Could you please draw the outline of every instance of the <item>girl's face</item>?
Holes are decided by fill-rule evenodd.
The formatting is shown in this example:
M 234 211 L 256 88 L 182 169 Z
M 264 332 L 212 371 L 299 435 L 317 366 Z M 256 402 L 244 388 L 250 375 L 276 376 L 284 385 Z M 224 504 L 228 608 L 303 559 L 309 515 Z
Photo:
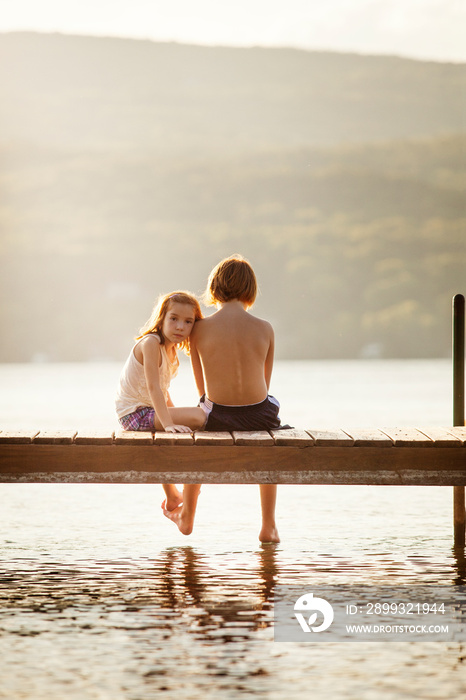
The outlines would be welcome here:
M 173 344 L 177 344 L 183 342 L 190 334 L 193 328 L 195 320 L 195 314 L 193 306 L 189 304 L 172 301 L 169 306 L 163 322 L 162 329 L 163 334 L 167 342 Z

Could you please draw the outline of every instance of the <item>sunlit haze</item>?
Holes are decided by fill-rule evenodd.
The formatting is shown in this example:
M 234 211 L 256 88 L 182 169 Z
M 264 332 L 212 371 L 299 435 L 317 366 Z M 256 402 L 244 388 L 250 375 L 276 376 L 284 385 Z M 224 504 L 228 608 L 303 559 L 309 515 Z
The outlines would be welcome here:
M 78 0 L 65 1 L 59 0 L 2 0 L 0 31 L 5 32 L 21 30 L 75 34 L 116 36 L 199 44 L 248 46 L 252 45 L 291 46 L 310 49 L 358 52 L 365 54 L 390 54 L 427 60 L 464 62 L 466 58 L 466 3 L 462 0 L 337 0 L 329 0 L 325 3 L 314 0 L 238 0 L 234 3 L 226 3 L 215 0 L 173 0 L 169 2 L 158 0 Z

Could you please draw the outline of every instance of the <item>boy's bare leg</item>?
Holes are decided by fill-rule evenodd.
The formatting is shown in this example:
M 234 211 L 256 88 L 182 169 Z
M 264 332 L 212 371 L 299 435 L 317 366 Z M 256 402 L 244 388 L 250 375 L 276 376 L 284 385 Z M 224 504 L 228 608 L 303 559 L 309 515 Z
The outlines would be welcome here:
M 172 511 L 183 502 L 183 497 L 176 486 L 177 485 L 171 484 L 163 484 L 162 486 L 166 495 L 166 499 L 162 502 L 161 506 L 163 510 Z
M 176 524 L 182 534 L 187 535 L 191 534 L 193 527 L 199 493 L 201 488 L 200 484 L 185 484 L 183 490 L 182 505 L 177 506 L 173 510 L 163 509 L 164 515 Z
M 277 488 L 276 484 L 260 484 L 260 495 L 262 518 L 262 526 L 259 535 L 259 540 L 262 542 L 280 542 L 278 531 L 275 522 L 275 511 Z

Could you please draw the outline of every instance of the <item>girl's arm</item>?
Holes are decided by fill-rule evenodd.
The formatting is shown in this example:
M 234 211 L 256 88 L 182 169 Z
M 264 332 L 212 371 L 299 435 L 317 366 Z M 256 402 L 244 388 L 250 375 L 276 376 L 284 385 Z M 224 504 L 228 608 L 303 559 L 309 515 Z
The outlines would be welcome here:
M 175 428 L 176 431 L 184 432 L 191 430 L 186 426 L 179 426 L 174 424 L 167 407 L 167 402 L 160 386 L 159 371 L 161 356 L 160 343 L 155 337 L 140 344 L 143 361 L 144 371 L 147 388 L 156 414 L 164 430 L 168 428 Z

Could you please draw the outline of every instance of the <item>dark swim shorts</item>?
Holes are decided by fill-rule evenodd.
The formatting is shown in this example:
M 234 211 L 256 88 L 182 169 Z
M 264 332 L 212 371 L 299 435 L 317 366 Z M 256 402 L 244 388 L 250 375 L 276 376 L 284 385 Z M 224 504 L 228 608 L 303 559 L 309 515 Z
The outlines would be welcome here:
M 265 400 L 256 404 L 233 406 L 217 404 L 204 396 L 201 397 L 199 405 L 203 409 L 207 416 L 207 421 L 203 430 L 210 431 L 242 431 L 265 430 L 277 429 L 281 427 L 279 415 L 280 404 L 274 397 L 269 395 Z

